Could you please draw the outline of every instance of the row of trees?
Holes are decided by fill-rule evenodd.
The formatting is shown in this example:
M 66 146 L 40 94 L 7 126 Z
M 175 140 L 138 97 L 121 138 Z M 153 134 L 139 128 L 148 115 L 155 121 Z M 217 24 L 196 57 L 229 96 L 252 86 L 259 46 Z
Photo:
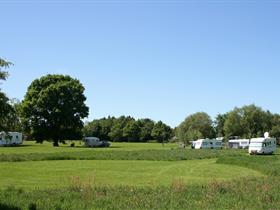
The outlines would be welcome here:
M 150 119 L 143 119 L 135 120 L 134 118 L 122 116 L 118 118 L 110 117 L 92 121 L 85 126 L 82 120 L 88 116 L 89 109 L 85 104 L 84 88 L 80 81 L 64 75 L 47 75 L 37 79 L 35 79 L 28 88 L 26 95 L 22 101 L 11 100 L 0 90 L 0 131 L 17 130 L 23 130 L 30 138 L 35 139 L 40 142 L 44 140 L 53 140 L 56 146 L 60 140 L 71 139 L 80 139 L 84 136 L 94 136 L 113 141 L 144 142 L 151 140 L 162 142 L 169 140 L 175 135 L 177 139 L 186 143 L 192 140 L 203 138 L 224 137 L 227 139 L 231 136 L 238 136 L 242 138 L 250 138 L 260 136 L 267 131 L 273 136 L 279 138 L 280 136 L 280 115 L 272 113 L 254 105 L 244 106 L 240 108 L 236 108 L 224 114 L 218 114 L 214 120 L 206 113 L 200 112 L 190 115 L 177 127 L 173 130 L 167 125 L 160 121 L 156 123 Z M 0 80 L 5 81 L 9 74 L 5 71 L 12 64 L 0 58 Z
M 173 130 L 167 125 L 160 121 L 159 122 L 155 122 L 150 119 L 142 119 L 136 120 L 129 116 L 127 117 L 125 116 L 118 117 L 120 118 L 111 117 L 94 120 L 84 126 L 83 130 L 84 136 L 95 136 L 104 139 L 119 142 L 125 141 L 126 142 L 146 142 L 150 140 L 155 140 L 162 143 L 169 140 L 173 135 Z
M 88 116 L 89 109 L 85 104 L 86 98 L 84 94 L 84 87 L 79 81 L 68 76 L 60 75 L 47 75 L 33 81 L 29 87 L 25 96 L 20 105 L 19 114 L 24 131 L 29 134 L 31 138 L 35 139 L 40 142 L 44 140 L 53 140 L 57 147 L 59 140 L 74 139 L 80 139 L 84 136 L 95 136 L 105 140 L 119 141 L 142 142 L 153 139 L 162 142 L 167 141 L 172 136 L 172 129 L 161 122 L 155 123 L 151 120 L 147 119 L 137 121 L 131 117 L 123 117 L 117 118 L 111 117 L 93 121 L 84 127 L 82 119 Z
M 140 142 L 146 142 L 149 140 L 155 140 L 159 142 L 163 142 L 169 140 L 173 134 L 173 130 L 168 126 L 160 121 L 156 123 L 149 119 L 136 120 L 131 117 L 127 117 L 123 116 L 118 118 L 110 117 L 92 121 L 85 126 L 82 120 L 89 115 L 89 109 L 85 104 L 86 98 L 84 94 L 84 87 L 78 80 L 64 75 L 47 75 L 33 81 L 29 87 L 26 94 L 21 102 L 9 99 L 4 93 L 0 92 L 0 130 L 8 131 L 10 130 L 23 131 L 29 138 L 34 139 L 38 142 L 43 142 L 43 140 L 53 140 L 55 146 L 58 146 L 58 142 L 67 139 L 80 139 L 84 136 L 96 136 L 106 140 L 117 141 Z M 0 58 L 0 68 L 7 68 L 12 64 Z M 5 80 L 8 75 L 7 71 L 0 71 L 0 79 Z
M 270 111 L 266 111 L 261 108 L 256 106 L 252 104 L 253 105 L 244 106 L 240 108 L 236 108 L 224 114 L 218 114 L 214 121 L 213 121 L 207 113 L 201 112 L 196 113 L 189 116 L 176 128 L 176 137 L 181 140 L 187 143 L 192 140 L 202 138 L 225 137 L 226 140 L 233 136 L 237 136 L 241 138 L 250 138 L 263 136 L 264 132 L 269 131 L 271 136 L 278 138 L 280 137 L 280 115 L 271 113 Z

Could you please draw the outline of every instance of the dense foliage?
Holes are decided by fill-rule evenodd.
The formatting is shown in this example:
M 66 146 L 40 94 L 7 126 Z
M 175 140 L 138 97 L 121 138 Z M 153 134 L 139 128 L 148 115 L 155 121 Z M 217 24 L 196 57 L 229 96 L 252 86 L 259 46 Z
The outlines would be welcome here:
M 11 129 L 15 128 L 18 118 L 16 114 L 16 111 L 11 103 L 10 99 L 6 96 L 7 95 L 0 90 L 0 131 L 7 131 Z M 8 75 L 8 72 L 1 70 L 4 68 L 8 68 L 8 67 L 13 64 L 0 58 L 0 80 L 6 80 Z
M 116 142 L 146 142 L 150 140 L 155 140 L 162 143 L 171 139 L 172 135 L 172 129 L 167 125 L 160 121 L 156 123 L 150 119 L 146 118 L 147 119 L 142 119 L 136 120 L 129 116 L 127 117 L 125 116 L 118 117 L 120 118 L 111 117 L 94 120 L 86 125 L 84 127 L 83 132 L 84 136 L 93 136 L 98 137 L 101 139 L 108 140 Z
M 186 144 L 187 142 L 188 141 L 193 140 L 201 138 L 211 138 L 215 136 L 214 128 L 213 127 L 213 123 L 209 115 L 203 112 L 198 112 L 187 117 L 179 126 L 176 131 L 177 133 L 177 137 L 181 140 L 183 140 Z
M 32 137 L 38 141 L 42 141 L 46 139 L 53 140 L 56 146 L 59 140 L 72 139 L 77 139 L 81 138 L 81 130 L 83 127 L 82 119 L 88 116 L 88 108 L 85 104 L 86 97 L 84 95 L 84 88 L 80 82 L 76 79 L 71 78 L 70 76 L 58 75 L 47 75 L 33 81 L 29 87 L 27 92 L 21 105 L 21 118 L 26 132 L 30 133 Z
M 11 64 L 12 66 L 12 63 L 0 58 L 0 80 L 6 80 L 7 76 L 8 76 L 8 72 L 1 70 L 4 68 L 8 68 Z
M 244 106 L 240 108 L 236 108 L 224 114 L 218 114 L 216 117 L 214 123 L 211 119 L 210 116 L 205 113 L 199 112 L 189 116 L 180 124 L 176 130 L 177 138 L 185 142 L 201 138 L 225 137 L 226 140 L 234 136 L 236 137 L 245 138 L 261 137 L 265 132 L 269 132 L 270 136 L 278 138 L 280 137 L 280 114 L 273 114 L 269 111 L 265 111 L 260 107 L 258 107 L 252 104 L 253 105 Z

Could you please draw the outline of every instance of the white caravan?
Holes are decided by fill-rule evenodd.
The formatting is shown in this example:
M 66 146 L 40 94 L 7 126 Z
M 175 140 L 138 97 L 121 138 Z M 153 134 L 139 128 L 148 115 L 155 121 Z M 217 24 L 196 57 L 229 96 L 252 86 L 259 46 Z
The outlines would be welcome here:
M 250 142 L 249 149 L 249 154 L 272 154 L 276 149 L 276 140 L 275 138 L 265 137 L 263 138 L 252 138 Z
M 84 138 L 85 146 L 90 147 L 109 147 L 110 145 L 110 143 L 106 141 L 100 141 L 100 139 L 96 137 L 86 137 Z
M 192 144 L 194 149 L 222 149 L 222 142 L 221 140 L 211 139 L 200 139 L 198 140 L 193 142 L 193 144 Z
M 22 133 L 16 132 L 0 132 L 0 146 L 13 146 L 22 144 Z
M 240 148 L 243 149 L 248 148 L 250 143 L 250 140 L 248 139 L 235 139 L 233 140 L 229 140 L 228 142 L 229 148 L 240 149 Z

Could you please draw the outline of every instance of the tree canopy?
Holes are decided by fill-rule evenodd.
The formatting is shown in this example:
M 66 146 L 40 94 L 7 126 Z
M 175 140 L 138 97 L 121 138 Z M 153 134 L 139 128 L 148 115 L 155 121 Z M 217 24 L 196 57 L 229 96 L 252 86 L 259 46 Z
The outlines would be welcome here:
M 129 116 L 122 116 L 118 118 L 111 117 L 94 120 L 86 125 L 84 126 L 83 133 L 86 136 L 95 136 L 105 140 L 109 140 L 117 142 L 146 142 L 150 140 L 156 140 L 161 143 L 162 139 L 165 141 L 170 139 L 172 135 L 172 129 L 164 123 L 160 122 L 156 123 L 150 119 L 146 118 L 137 120 Z
M 172 129 L 161 121 L 160 121 L 156 123 L 153 128 L 151 135 L 156 141 L 157 139 L 157 142 L 162 143 L 163 143 L 171 139 L 172 135 Z
M 6 131 L 10 130 L 14 128 L 13 126 L 15 122 L 15 119 L 17 119 L 15 110 L 14 109 L 10 102 L 9 98 L 6 96 L 7 95 L 0 90 L 0 131 Z M 8 76 L 8 72 L 1 70 L 4 68 L 8 68 L 12 63 L 0 58 L 0 80 L 6 80 L 7 76 Z
M 249 106 L 244 106 L 240 108 L 236 108 L 226 114 L 226 118 L 224 122 L 224 126 L 223 130 L 226 137 L 234 136 L 238 136 L 246 138 L 249 138 L 261 136 L 267 131 L 271 131 L 273 126 L 273 125 L 277 125 L 272 121 L 274 120 L 274 116 L 269 111 L 265 111 L 261 108 L 254 105 L 247 105 Z
M 8 68 L 11 64 L 12 66 L 12 63 L 1 58 L 0 59 L 0 80 L 6 80 L 7 76 L 8 76 L 8 72 L 1 70 L 4 68 Z
M 187 143 L 192 140 L 198 139 L 201 138 L 211 138 L 215 136 L 214 128 L 213 127 L 213 123 L 210 117 L 207 113 L 202 112 L 198 112 L 189 116 L 180 124 L 176 130 L 177 134 L 177 138 Z
M 59 75 L 47 75 L 33 81 L 29 87 L 27 92 L 21 105 L 21 117 L 24 128 L 32 137 L 38 141 L 49 140 L 53 140 L 57 144 L 58 140 L 73 139 L 77 139 L 81 138 L 81 130 L 83 126 L 82 119 L 88 116 L 89 109 L 85 104 L 86 97 L 84 95 L 84 86 L 76 79 L 74 79 L 69 76 Z

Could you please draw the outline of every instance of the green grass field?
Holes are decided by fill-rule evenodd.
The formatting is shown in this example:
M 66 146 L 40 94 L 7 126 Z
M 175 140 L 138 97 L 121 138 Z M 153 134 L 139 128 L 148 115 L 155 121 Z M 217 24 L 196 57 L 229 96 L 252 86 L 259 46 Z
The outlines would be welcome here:
M 76 141 L 74 142 L 76 146 L 77 147 L 70 147 L 70 145 L 71 141 L 66 141 L 67 145 L 62 144 L 61 143 L 59 147 L 54 147 L 53 148 L 52 143 L 46 141 L 42 144 L 38 143 L 36 143 L 33 141 L 25 141 L 23 145 L 16 147 L 0 147 L 0 154 L 15 154 L 38 153 L 45 153 L 68 152 L 91 151 L 126 151 L 149 150 L 168 150 L 172 148 L 177 148 L 178 146 L 177 144 L 173 144 L 169 143 L 162 146 L 162 144 L 156 143 L 123 143 L 113 142 L 110 147 L 106 148 L 86 148 L 84 147 L 82 142 L 80 141 Z
M 32 142 L 25 142 L 23 146 L 17 147 L 0 147 L 0 209 L 204 209 L 277 209 L 280 204 L 280 153 L 270 156 L 249 156 L 246 150 L 203 150 L 179 149 L 176 144 L 167 144 L 163 147 L 156 143 L 113 143 L 111 148 L 85 148 L 79 145 L 74 148 L 64 145 L 57 148 L 46 142 L 39 144 Z
M 131 161 L 127 160 L 123 161 L 115 160 L 93 160 L 45 161 L 7 162 L 0 163 L 0 186 L 4 187 L 13 186 L 27 188 L 43 188 L 68 186 L 75 177 L 81 177 L 82 180 L 91 182 L 92 186 L 113 185 L 136 186 L 147 186 L 170 185 L 173 181 L 180 180 L 187 184 L 195 184 L 206 183 L 212 180 L 228 180 L 233 178 L 256 177 L 263 176 L 260 172 L 242 167 L 223 164 L 216 164 L 216 159 L 207 159 L 203 160 L 177 161 Z

